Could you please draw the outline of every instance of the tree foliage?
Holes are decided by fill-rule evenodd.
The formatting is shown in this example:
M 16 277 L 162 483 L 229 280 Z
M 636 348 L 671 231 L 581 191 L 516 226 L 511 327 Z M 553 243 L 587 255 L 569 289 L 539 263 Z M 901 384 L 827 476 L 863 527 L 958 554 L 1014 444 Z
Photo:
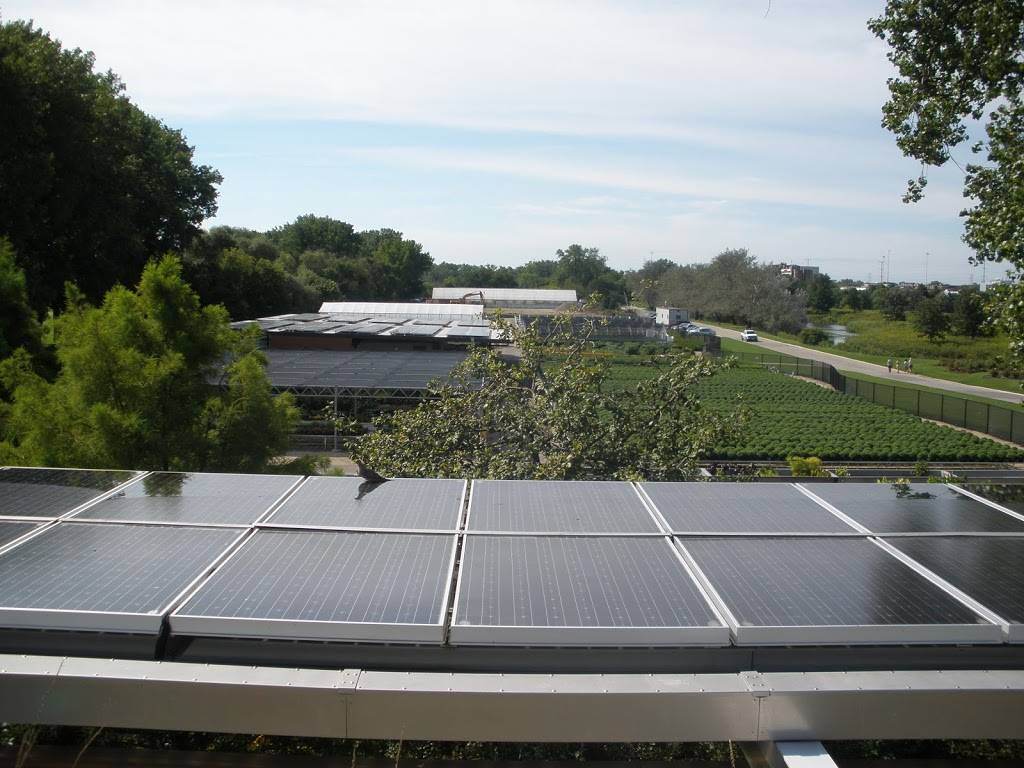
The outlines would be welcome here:
M 26 464 L 114 468 L 256 470 L 285 447 L 287 436 L 298 414 L 289 396 L 272 397 L 253 338 L 232 333 L 223 307 L 201 307 L 195 292 L 182 280 L 179 260 L 169 256 L 146 267 L 136 291 L 118 286 L 109 291 L 100 307 L 90 306 L 73 286 L 68 286 L 67 311 L 55 321 L 57 354 L 62 368 L 52 385 L 31 371 L 23 359 L 13 358 L 3 370 L 7 386 L 15 393 L 5 426 L 8 447 Z
M 0 237 L 0 359 L 8 357 L 15 349 L 23 348 L 33 355 L 38 355 L 42 348 L 40 324 L 29 303 L 24 271 L 17 266 L 14 251 L 9 241 Z
M 949 317 L 945 308 L 945 303 L 939 295 L 919 301 L 913 313 L 913 326 L 917 332 L 931 341 L 941 339 L 949 329 Z
M 614 391 L 607 386 L 608 363 L 590 354 L 588 337 L 572 333 L 569 317 L 564 315 L 549 336 L 543 336 L 534 328 L 503 327 L 522 354 L 518 362 L 510 362 L 492 349 L 475 349 L 456 370 L 451 381 L 433 387 L 433 398 L 412 409 L 379 418 L 374 432 L 359 439 L 352 456 L 385 475 L 517 479 L 642 479 L 676 480 L 696 475 L 697 461 L 720 441 L 738 432 L 744 419 L 704 409 L 694 391 L 694 384 L 717 371 L 717 363 L 690 355 L 671 355 L 668 370 L 659 377 L 639 383 L 634 390 Z
M 113 72 L 95 73 L 92 53 L 63 49 L 60 43 L 27 21 L 0 23 L 0 196 L 0 234 L 10 239 L 27 274 L 31 302 L 38 312 L 58 304 L 66 281 L 74 281 L 89 299 L 97 300 L 115 283 L 135 284 L 150 256 L 185 247 L 199 231 L 201 221 L 215 212 L 216 186 L 222 179 L 213 168 L 193 163 L 193 151 L 181 134 L 141 111 L 124 95 L 124 86 Z
M 898 76 L 889 80 L 890 100 L 883 106 L 883 125 L 894 133 L 902 153 L 922 162 L 921 176 L 909 182 L 905 201 L 920 200 L 927 183 L 926 166 L 942 166 L 951 159 L 952 149 L 971 140 L 972 123 L 984 124 L 985 136 L 970 148 L 985 160 L 965 166 L 964 194 L 973 204 L 961 213 L 965 220 L 964 241 L 975 250 L 974 260 L 1006 261 L 1017 269 L 1017 285 L 995 292 L 992 307 L 1018 355 L 1024 354 L 1024 288 L 1020 283 L 1024 261 L 1024 23 L 1024 4 L 1010 0 L 888 0 L 884 13 L 869 22 L 869 28 L 890 45 L 889 58 L 897 68 Z

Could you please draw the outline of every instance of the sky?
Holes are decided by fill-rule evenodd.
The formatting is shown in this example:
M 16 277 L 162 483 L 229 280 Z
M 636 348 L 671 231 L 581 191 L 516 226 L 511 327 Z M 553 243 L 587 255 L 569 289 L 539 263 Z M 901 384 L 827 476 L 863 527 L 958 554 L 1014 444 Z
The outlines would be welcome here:
M 884 259 L 889 280 L 967 282 L 984 277 L 961 241 L 962 173 L 955 165 L 930 170 L 926 200 L 909 206 L 900 202 L 907 181 L 921 169 L 901 154 L 879 121 L 892 68 L 865 21 L 881 13 L 883 1 L 795 0 L 539 0 L 446 0 L 442 3 L 342 0 L 279 3 L 223 0 L 0 0 L 2 19 L 31 19 L 65 45 L 95 52 L 97 69 L 117 72 L 134 103 L 185 134 L 198 161 L 222 172 L 218 214 L 204 226 L 229 225 L 265 230 L 310 213 L 343 219 L 359 229 L 392 228 L 423 244 L 436 261 L 519 265 L 575 243 L 599 248 L 612 267 L 634 270 L 653 257 L 688 263 L 707 262 L 725 248 L 746 247 L 761 261 L 816 265 L 835 278 L 878 280 Z M 962 148 L 953 155 L 964 166 L 970 153 Z

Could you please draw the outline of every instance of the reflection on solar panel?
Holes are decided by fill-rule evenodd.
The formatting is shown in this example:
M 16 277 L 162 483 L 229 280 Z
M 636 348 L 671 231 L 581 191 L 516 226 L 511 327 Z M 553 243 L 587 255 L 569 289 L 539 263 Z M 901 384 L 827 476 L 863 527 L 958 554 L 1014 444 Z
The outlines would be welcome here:
M 457 530 L 465 486 L 465 480 L 396 479 L 383 483 L 369 483 L 355 477 L 310 477 L 267 521 L 273 524 L 421 530 Z
M 330 316 L 326 314 L 316 313 L 301 313 L 297 314 L 293 314 L 286 317 L 293 322 L 308 322 L 320 320 Z
M 78 519 L 201 524 L 249 525 L 259 519 L 300 477 L 280 475 L 242 475 L 158 472 L 150 475 L 73 517 Z
M 828 644 L 1001 642 L 1001 630 L 867 539 L 693 538 L 680 539 L 736 621 L 733 628 L 737 644 Z
M 1010 640 L 1016 642 L 1024 642 L 1024 549 L 1024 538 L 955 538 L 929 537 L 892 539 L 887 542 L 897 548 L 1010 623 Z
M 674 532 L 715 533 L 854 533 L 854 529 L 802 493 L 794 485 L 779 483 L 711 483 L 703 482 L 681 483 L 655 483 L 642 483 L 643 489 Z
M 0 548 L 14 541 L 24 535 L 37 528 L 37 524 L 26 522 L 20 522 L 0 521 Z
M 0 626 L 155 633 L 159 630 L 163 613 L 174 599 L 225 551 L 240 533 L 230 529 L 60 523 L 0 555 Z
M 1020 514 L 1024 514 L 1024 484 L 975 483 L 965 484 L 961 483 L 957 485 L 968 491 Z
M 728 645 L 728 634 L 668 543 L 662 538 L 515 537 L 475 536 L 466 538 L 460 572 L 458 594 L 451 632 L 451 644 L 530 645 Z
M 121 484 L 139 475 L 135 472 L 123 471 L 54 469 L 44 468 L 8 468 L 0 471 L 0 516 L 47 518 L 56 518 L 83 504 L 94 500 Z
M 659 532 L 659 528 L 630 483 L 574 481 L 563 482 L 480 480 L 474 482 L 467 528 L 476 531 L 584 533 L 628 533 Z
M 980 532 L 1024 532 L 1024 522 L 939 484 L 914 483 L 910 484 L 816 484 L 808 489 L 872 532 L 889 533 L 928 533 L 973 531 Z
M 443 617 L 454 554 L 455 536 L 263 530 L 256 533 L 170 619 L 175 633 L 206 635 L 235 635 L 297 639 L 364 640 L 383 642 L 442 642 Z

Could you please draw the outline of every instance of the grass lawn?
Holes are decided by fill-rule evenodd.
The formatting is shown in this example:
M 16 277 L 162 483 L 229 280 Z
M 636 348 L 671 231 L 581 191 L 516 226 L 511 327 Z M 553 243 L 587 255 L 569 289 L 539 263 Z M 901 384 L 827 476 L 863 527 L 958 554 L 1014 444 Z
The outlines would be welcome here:
M 956 358 L 977 361 L 1008 356 L 1008 343 L 1005 337 L 975 338 L 949 336 L 940 341 L 931 342 L 917 335 L 908 321 L 887 321 L 874 310 L 854 312 L 847 310 L 836 310 L 829 317 L 815 319 L 819 324 L 830 323 L 844 324 L 857 335 L 839 346 L 803 344 L 795 334 L 757 332 L 764 338 L 793 344 L 810 349 L 816 349 L 860 361 L 884 365 L 890 355 L 902 359 L 912 356 L 915 373 L 939 379 L 1023 394 L 1021 380 L 994 376 L 984 371 L 970 372 L 951 370 L 940 358 Z M 743 326 L 727 323 L 715 323 L 723 327 L 742 330 Z M 756 344 L 744 345 L 744 351 L 755 348 Z M 723 338 L 723 350 L 727 340 Z

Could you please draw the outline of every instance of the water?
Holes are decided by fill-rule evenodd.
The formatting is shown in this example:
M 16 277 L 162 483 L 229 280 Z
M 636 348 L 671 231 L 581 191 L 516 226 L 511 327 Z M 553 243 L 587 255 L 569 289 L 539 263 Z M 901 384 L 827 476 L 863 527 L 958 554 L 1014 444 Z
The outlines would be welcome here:
M 818 326 L 812 323 L 808 323 L 806 327 L 811 328 L 820 328 L 829 338 L 833 346 L 839 345 L 843 343 L 849 338 L 855 335 L 849 331 L 845 325 L 835 324 L 826 325 L 822 326 Z

